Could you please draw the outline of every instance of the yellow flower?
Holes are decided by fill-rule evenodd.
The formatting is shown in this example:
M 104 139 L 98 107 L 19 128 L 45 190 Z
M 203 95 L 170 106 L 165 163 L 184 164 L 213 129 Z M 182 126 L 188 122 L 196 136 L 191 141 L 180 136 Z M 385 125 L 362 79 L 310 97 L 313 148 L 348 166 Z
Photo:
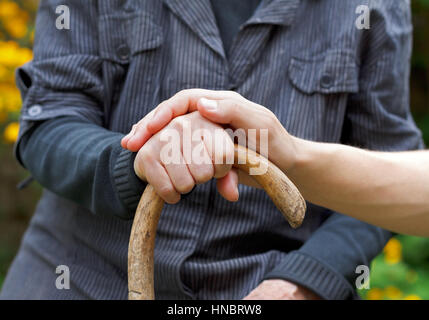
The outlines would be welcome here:
M 2 65 L 0 63 L 0 80 L 1 82 L 4 78 L 5 80 L 8 74 L 8 69 Z
M 19 125 L 18 122 L 11 122 L 5 129 L 4 134 L 4 138 L 7 143 L 14 143 L 16 140 L 18 136 L 19 129 Z
M 393 286 L 389 286 L 385 288 L 384 293 L 386 297 L 393 300 L 397 300 L 401 298 L 402 294 L 402 292 L 397 288 Z
M 367 298 L 369 300 L 382 300 L 383 298 L 383 291 L 381 289 L 377 288 L 373 288 L 368 291 L 366 299 Z
M 0 3 L 0 16 L 3 18 L 7 18 L 18 15 L 20 11 L 20 10 L 19 6 L 15 3 L 10 1 L 3 1 L 1 2 Z
M 22 18 L 18 17 L 14 17 L 6 20 L 3 23 L 6 30 L 9 34 L 11 36 L 16 39 L 23 38 L 27 33 L 27 27 L 26 23 Z
M 2 42 L 0 40 L 0 53 L 1 51 L 0 60 L 0 64 L 4 66 L 4 67 L 8 67 L 15 68 L 24 64 L 32 59 L 32 51 L 27 48 L 21 48 L 17 43 L 12 41 Z
M 418 295 L 412 294 L 407 296 L 403 299 L 406 300 L 422 300 Z
M 0 104 L 2 108 L 6 111 L 11 112 L 18 112 L 21 108 L 21 99 L 19 90 L 12 84 L 0 84 Z
M 399 240 L 395 238 L 392 238 L 386 245 L 383 251 L 384 251 L 384 258 L 386 263 L 389 264 L 395 264 L 401 261 L 402 257 L 402 246 Z
M 15 38 L 20 38 L 24 37 L 27 33 L 27 24 L 29 20 L 29 15 L 26 11 L 21 9 L 16 3 L 8 1 L 0 1 L 0 18 L 3 26 L 9 35 Z

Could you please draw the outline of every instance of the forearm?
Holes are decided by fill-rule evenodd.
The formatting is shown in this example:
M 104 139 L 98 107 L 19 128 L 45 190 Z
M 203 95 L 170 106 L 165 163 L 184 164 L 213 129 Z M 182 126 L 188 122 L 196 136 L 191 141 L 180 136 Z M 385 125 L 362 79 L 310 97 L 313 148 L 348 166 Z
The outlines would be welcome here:
M 316 204 L 327 207 L 359 219 L 397 232 L 429 236 L 429 153 L 422 151 L 394 153 L 371 152 L 343 145 L 318 143 L 293 138 L 296 152 L 296 160 L 292 168 L 285 170 L 301 191 L 306 199 Z M 290 155 L 283 156 L 289 159 Z
M 132 189 L 138 194 L 140 187 L 136 177 L 127 176 L 132 170 L 132 159 L 126 160 L 127 156 L 119 145 L 122 134 L 109 131 L 101 127 L 74 117 L 62 117 L 43 122 L 32 131 L 25 135 L 19 145 L 19 155 L 24 165 L 42 186 L 57 194 L 73 201 L 85 207 L 96 214 L 110 214 L 127 218 L 131 210 L 124 202 L 121 192 L 131 194 Z

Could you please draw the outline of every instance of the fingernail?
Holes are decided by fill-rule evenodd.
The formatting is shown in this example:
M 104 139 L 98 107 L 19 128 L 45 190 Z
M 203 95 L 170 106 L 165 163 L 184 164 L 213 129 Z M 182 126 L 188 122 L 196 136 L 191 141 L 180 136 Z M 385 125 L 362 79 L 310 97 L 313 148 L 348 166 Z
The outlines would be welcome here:
M 211 111 L 213 112 L 217 110 L 217 101 L 213 100 L 210 100 L 205 98 L 201 98 L 200 101 L 201 104 L 206 110 Z

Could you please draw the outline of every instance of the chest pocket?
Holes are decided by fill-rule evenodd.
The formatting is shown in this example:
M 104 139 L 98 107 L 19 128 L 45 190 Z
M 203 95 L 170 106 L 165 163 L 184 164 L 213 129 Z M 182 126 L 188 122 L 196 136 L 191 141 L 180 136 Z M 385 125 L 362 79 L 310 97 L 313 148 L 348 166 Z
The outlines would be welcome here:
M 308 57 L 295 56 L 291 58 L 288 69 L 288 76 L 293 88 L 290 97 L 290 106 L 288 114 L 289 122 L 289 131 L 297 136 L 313 140 L 337 142 L 340 138 L 349 94 L 359 92 L 359 68 L 355 60 L 355 54 L 351 50 L 343 49 L 333 49 L 316 56 Z
M 114 130 L 125 131 L 129 129 L 130 125 L 143 116 L 156 104 L 157 94 L 159 85 L 158 80 L 161 64 L 161 53 L 159 49 L 163 42 L 163 35 L 161 27 L 155 22 L 155 18 L 149 13 L 142 11 L 120 12 L 101 16 L 99 20 L 99 45 L 100 55 L 103 61 L 103 76 L 106 94 L 105 113 L 110 120 L 109 127 Z M 138 83 L 138 90 L 130 90 L 135 87 Z
M 99 24 L 100 36 L 99 42 L 100 46 L 100 56 L 104 59 L 112 61 L 121 64 L 127 64 L 135 56 L 159 47 L 162 43 L 163 39 L 161 27 L 156 24 L 153 17 L 149 13 L 139 11 L 132 13 L 121 13 L 101 16 Z

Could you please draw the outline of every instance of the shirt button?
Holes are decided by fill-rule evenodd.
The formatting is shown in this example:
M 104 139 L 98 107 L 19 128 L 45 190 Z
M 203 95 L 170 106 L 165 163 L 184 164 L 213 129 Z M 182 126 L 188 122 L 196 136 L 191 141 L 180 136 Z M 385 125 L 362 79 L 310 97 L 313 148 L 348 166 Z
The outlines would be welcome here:
M 130 53 L 130 51 L 128 46 L 124 44 L 121 44 L 117 49 L 117 54 L 120 59 L 126 61 L 124 60 L 128 60 Z
M 333 80 L 332 76 L 328 74 L 324 74 L 321 79 L 321 86 L 326 89 L 329 89 L 333 84 Z
M 28 115 L 33 117 L 36 116 L 40 115 L 42 112 L 42 107 L 39 105 L 34 105 L 30 107 L 28 111 Z

